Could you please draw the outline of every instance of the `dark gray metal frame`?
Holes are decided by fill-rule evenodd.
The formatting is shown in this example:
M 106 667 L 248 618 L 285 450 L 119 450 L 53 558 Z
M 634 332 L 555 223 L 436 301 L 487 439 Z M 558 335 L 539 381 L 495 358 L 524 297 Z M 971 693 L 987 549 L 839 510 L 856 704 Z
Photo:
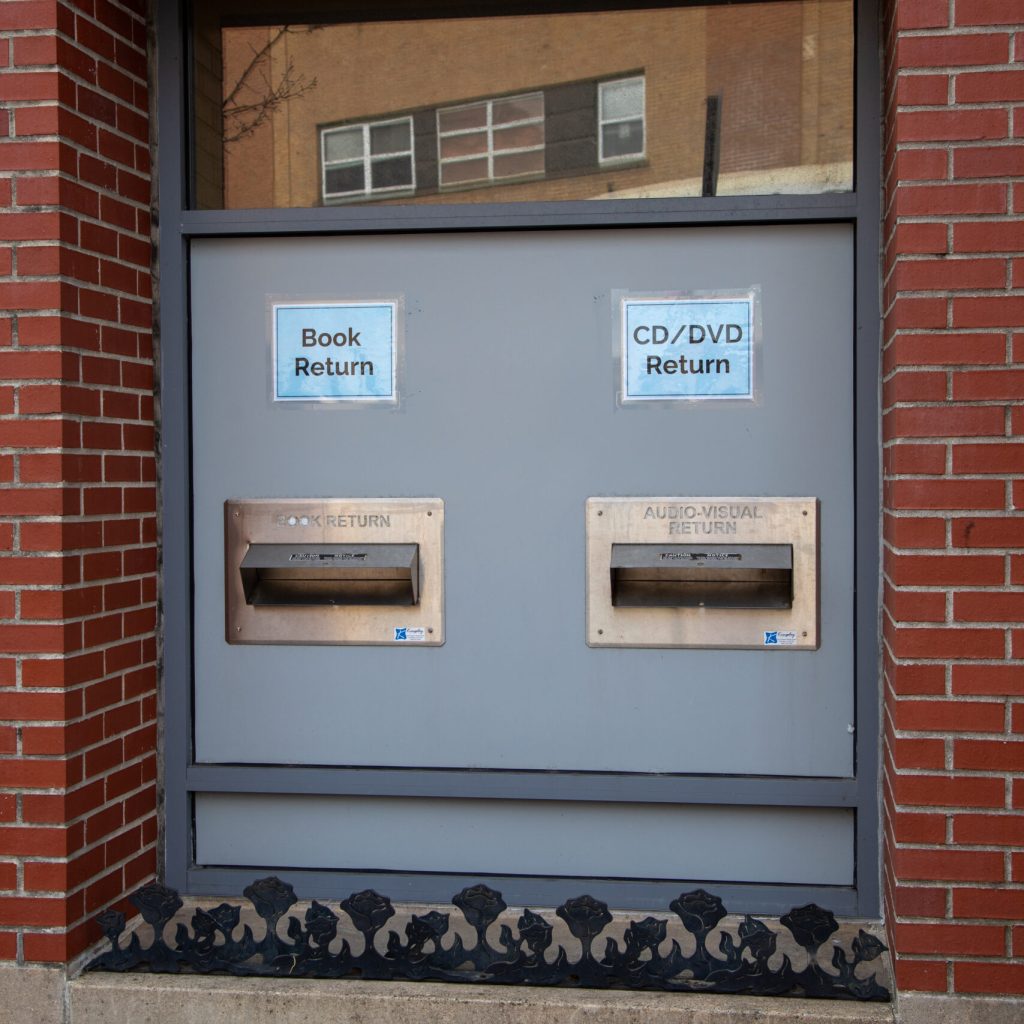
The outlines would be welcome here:
M 798 902 L 819 901 L 841 914 L 875 918 L 879 913 L 879 446 L 878 442 L 881 142 L 878 0 L 857 0 L 855 192 L 851 194 L 541 203 L 391 207 L 344 206 L 297 210 L 196 211 L 187 209 L 189 77 L 183 0 L 156 0 L 159 149 L 159 318 L 162 518 L 164 873 L 169 885 L 196 896 L 240 891 L 251 879 L 252 869 L 210 868 L 195 865 L 192 795 L 198 792 L 278 793 L 821 807 L 852 809 L 856 816 L 856 881 L 854 887 L 719 884 L 713 880 L 528 879 L 533 901 L 555 905 L 582 888 L 614 905 L 640 909 L 660 907 L 692 883 L 706 882 L 739 911 L 779 914 Z M 188 255 L 191 238 L 671 225 L 766 224 L 842 221 L 855 229 L 855 586 L 856 718 L 855 773 L 852 778 L 735 777 L 609 773 L 214 765 L 194 763 L 192 751 L 192 609 L 190 373 Z M 471 879 L 458 875 L 279 869 L 306 896 L 339 896 L 366 887 L 384 887 L 399 900 L 442 902 Z M 513 905 L 523 902 L 523 877 L 483 876 Z

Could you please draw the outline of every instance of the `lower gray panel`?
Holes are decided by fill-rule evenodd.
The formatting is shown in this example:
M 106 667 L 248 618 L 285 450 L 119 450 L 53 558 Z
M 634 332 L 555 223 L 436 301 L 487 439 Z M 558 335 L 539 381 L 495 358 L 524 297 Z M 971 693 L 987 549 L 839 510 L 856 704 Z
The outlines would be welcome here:
M 197 864 L 272 868 L 443 872 L 468 875 L 499 874 L 581 877 L 617 877 L 628 864 L 630 877 L 776 884 L 845 885 L 853 884 L 854 812 L 839 809 L 588 803 L 270 795 L 196 794 L 195 805 Z

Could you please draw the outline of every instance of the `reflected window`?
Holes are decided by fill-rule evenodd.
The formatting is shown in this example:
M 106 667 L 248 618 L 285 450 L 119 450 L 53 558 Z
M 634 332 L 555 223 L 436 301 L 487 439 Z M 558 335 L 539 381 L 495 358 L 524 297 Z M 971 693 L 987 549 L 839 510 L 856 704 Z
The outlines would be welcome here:
M 604 163 L 642 157 L 644 153 L 644 78 L 635 78 L 601 83 L 599 87 L 599 104 L 600 162 Z
M 322 194 L 325 202 L 400 192 L 411 192 L 415 188 L 412 125 L 410 117 L 397 120 L 374 122 L 328 129 L 321 131 L 322 177 Z
M 376 19 L 351 20 L 352 5 L 320 0 L 301 6 L 308 19 L 296 21 L 295 6 L 267 0 L 192 0 L 193 206 L 215 209 L 302 207 L 352 203 L 489 203 L 563 201 L 842 192 L 853 188 L 854 0 L 737 0 L 583 10 L 555 3 L 547 13 L 488 14 L 461 0 L 445 7 L 460 16 L 437 18 L 435 5 L 403 0 Z M 718 167 L 710 192 L 705 191 L 704 168 Z
M 437 122 L 441 187 L 456 186 L 543 173 L 545 168 L 544 153 L 544 98 L 541 92 L 438 109 Z

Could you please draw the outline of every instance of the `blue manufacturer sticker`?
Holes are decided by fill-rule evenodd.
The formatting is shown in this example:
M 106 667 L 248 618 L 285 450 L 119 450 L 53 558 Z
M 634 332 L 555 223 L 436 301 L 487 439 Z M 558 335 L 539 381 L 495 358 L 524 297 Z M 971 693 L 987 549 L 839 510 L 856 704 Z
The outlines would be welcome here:
M 741 296 L 668 299 L 622 299 L 622 400 L 627 402 L 675 399 L 753 399 L 753 333 L 755 320 L 754 293 Z
M 763 631 L 763 646 L 794 646 L 797 641 L 797 633 L 794 631 L 787 631 L 776 630 L 774 631 Z
M 276 304 L 273 309 L 273 364 L 275 401 L 326 400 L 365 402 L 395 401 L 396 397 L 396 302 L 340 302 L 325 304 Z
M 394 642 L 425 642 L 426 638 L 426 629 L 423 627 L 394 627 Z

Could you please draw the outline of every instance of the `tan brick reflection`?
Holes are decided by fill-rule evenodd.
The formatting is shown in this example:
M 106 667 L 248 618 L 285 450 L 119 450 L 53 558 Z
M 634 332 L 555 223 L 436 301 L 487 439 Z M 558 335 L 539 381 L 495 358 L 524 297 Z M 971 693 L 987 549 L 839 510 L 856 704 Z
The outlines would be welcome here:
M 289 68 L 317 86 L 276 106 L 256 132 L 224 145 L 224 207 L 311 207 L 321 204 L 319 127 L 334 123 L 377 119 L 423 109 L 586 80 L 642 73 L 646 81 L 646 157 L 639 162 L 578 175 L 448 189 L 383 201 L 421 203 L 576 199 L 699 189 L 703 160 L 706 96 L 721 92 L 724 101 L 722 173 L 850 161 L 852 132 L 852 5 L 846 0 L 793 2 L 709 8 L 345 24 L 281 36 L 255 79 L 257 86 L 235 100 L 252 103 Z M 223 94 L 229 94 L 254 55 L 274 36 L 275 28 L 228 28 L 223 31 Z M 202 205 L 216 205 L 216 175 L 204 165 Z

